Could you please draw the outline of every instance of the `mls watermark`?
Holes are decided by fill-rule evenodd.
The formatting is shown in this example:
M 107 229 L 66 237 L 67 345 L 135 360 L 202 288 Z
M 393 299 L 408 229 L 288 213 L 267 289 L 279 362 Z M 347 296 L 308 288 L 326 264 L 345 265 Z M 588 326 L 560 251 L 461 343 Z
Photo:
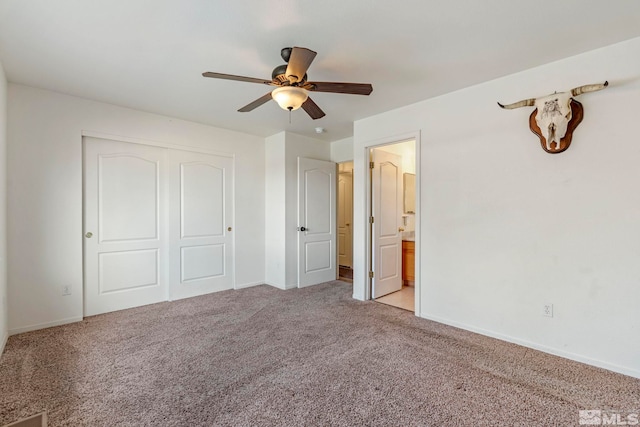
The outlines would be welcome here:
M 640 411 L 595 410 L 579 410 L 579 425 L 600 425 L 623 426 L 631 426 L 640 425 Z

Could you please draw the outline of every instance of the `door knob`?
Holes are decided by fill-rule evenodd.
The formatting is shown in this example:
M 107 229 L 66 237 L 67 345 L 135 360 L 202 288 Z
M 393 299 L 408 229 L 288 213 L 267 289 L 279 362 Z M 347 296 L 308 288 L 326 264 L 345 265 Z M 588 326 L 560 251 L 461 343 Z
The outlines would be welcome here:
M 303 226 L 302 226 L 297 229 L 300 231 L 308 231 L 308 229 Z
M 400 232 L 404 232 L 405 230 L 405 229 L 401 227 L 397 230 Z
M 92 232 L 87 232 L 85 235 L 86 238 L 91 238 L 93 236 Z
M 228 231 L 232 231 L 232 227 L 228 227 L 227 229 Z

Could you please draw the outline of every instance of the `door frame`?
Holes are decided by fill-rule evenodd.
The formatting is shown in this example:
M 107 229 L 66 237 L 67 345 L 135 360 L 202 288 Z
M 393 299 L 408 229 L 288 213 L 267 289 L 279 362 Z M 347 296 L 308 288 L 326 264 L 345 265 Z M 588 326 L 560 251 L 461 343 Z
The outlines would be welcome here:
M 336 209 L 338 213 L 340 205 L 339 200 L 339 181 L 341 173 L 350 175 L 351 183 L 351 216 L 350 221 L 351 255 L 351 269 L 353 270 L 354 266 L 353 255 L 353 238 L 354 216 L 354 160 L 347 160 L 342 162 L 336 162 L 336 178 L 337 182 L 336 193 Z M 336 237 L 336 263 L 338 269 L 336 273 L 336 280 L 339 279 L 339 246 L 338 237 Z M 347 163 L 351 164 L 351 170 L 340 172 L 340 165 Z M 338 221 L 336 215 L 336 230 L 338 227 Z
M 231 174 L 233 181 L 231 195 L 231 208 L 233 213 L 232 226 L 235 232 L 236 200 L 235 194 L 236 188 L 236 175 L 235 154 L 231 153 L 208 149 L 209 148 L 191 146 L 124 136 L 89 130 L 82 130 L 80 140 L 82 162 L 81 166 L 82 180 L 81 192 L 82 208 L 82 234 L 81 238 L 82 264 L 82 286 L 81 290 L 82 306 L 82 318 L 85 318 L 85 296 L 86 277 L 84 253 L 85 234 L 85 202 L 84 198 L 85 186 L 85 165 L 84 160 L 85 142 L 85 137 L 89 137 L 150 146 L 161 148 L 187 151 L 230 158 L 232 159 L 232 167 Z M 237 233 L 233 232 L 232 237 L 233 248 L 232 255 L 233 259 L 232 264 L 232 281 L 233 289 L 237 289 L 236 276 L 236 241 L 235 237 Z M 170 291 L 171 283 L 167 283 L 165 290 L 165 301 L 172 301 Z M 168 211 L 169 205 L 168 190 L 168 186 L 165 186 L 165 202 L 163 207 Z M 162 268 L 168 280 L 169 266 L 168 261 Z M 168 237 L 169 233 L 169 221 L 166 221 L 163 231 Z
M 421 170 L 421 139 L 420 131 L 383 138 L 365 143 L 363 150 L 363 167 L 365 171 L 365 217 L 361 219 L 365 225 L 365 255 L 363 276 L 366 282 L 364 300 L 372 300 L 372 280 L 368 277 L 372 267 L 373 248 L 372 245 L 372 225 L 369 220 L 373 213 L 372 208 L 372 176 L 370 166 L 370 150 L 387 145 L 405 142 L 411 140 L 415 140 L 416 193 L 415 198 L 416 203 L 415 226 L 415 305 L 414 314 L 420 317 L 421 309 L 422 282 L 421 277 L 421 244 L 420 240 L 421 232 L 420 224 L 421 208 L 420 198 L 421 188 L 420 182 Z

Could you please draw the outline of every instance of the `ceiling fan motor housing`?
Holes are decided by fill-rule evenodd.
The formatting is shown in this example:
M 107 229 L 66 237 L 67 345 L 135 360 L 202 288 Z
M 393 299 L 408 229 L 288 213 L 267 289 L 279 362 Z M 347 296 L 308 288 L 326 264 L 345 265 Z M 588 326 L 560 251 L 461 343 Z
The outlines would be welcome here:
M 272 80 L 281 84 L 286 85 L 290 85 L 290 81 L 286 75 L 286 71 L 288 66 L 287 64 L 283 64 L 276 67 L 272 72 Z M 307 81 L 307 75 L 306 72 L 301 81 L 300 81 L 293 85 L 301 85 Z
M 293 49 L 292 47 L 286 47 L 281 49 L 281 56 L 283 60 L 287 63 L 288 63 Z

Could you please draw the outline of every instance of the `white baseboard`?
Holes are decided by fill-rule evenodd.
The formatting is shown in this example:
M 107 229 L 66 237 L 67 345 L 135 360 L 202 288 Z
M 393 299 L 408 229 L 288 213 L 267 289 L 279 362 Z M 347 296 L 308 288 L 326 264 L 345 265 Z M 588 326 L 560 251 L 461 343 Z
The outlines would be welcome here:
M 278 284 L 267 281 L 265 281 L 264 284 L 277 288 L 277 289 L 286 290 L 286 287 L 283 285 Z
M 234 289 L 239 290 L 237 289 L 242 289 L 252 287 L 262 285 L 266 283 L 264 282 L 260 281 L 262 282 L 255 282 L 236 285 Z
M 352 297 L 354 299 L 361 301 L 365 301 L 364 295 L 362 295 L 358 292 L 353 292 Z
M 264 284 L 283 290 L 286 290 L 293 289 L 297 288 L 297 285 L 293 284 L 289 285 L 283 285 L 277 284 L 267 281 L 265 281 Z
M 3 353 L 5 348 L 9 335 L 8 331 L 6 332 L 5 332 L 0 343 L 0 357 Z
M 420 317 L 440 323 L 455 327 L 476 333 L 519 345 L 571 360 L 633 377 L 640 379 L 640 370 L 613 364 L 562 350 L 536 343 L 480 328 L 470 325 L 442 318 L 421 313 Z
M 39 324 L 31 325 L 19 328 L 11 329 L 9 331 L 9 336 L 18 334 L 51 327 L 58 326 L 71 323 L 82 321 L 84 319 L 81 317 L 72 317 L 51 322 L 47 322 Z

